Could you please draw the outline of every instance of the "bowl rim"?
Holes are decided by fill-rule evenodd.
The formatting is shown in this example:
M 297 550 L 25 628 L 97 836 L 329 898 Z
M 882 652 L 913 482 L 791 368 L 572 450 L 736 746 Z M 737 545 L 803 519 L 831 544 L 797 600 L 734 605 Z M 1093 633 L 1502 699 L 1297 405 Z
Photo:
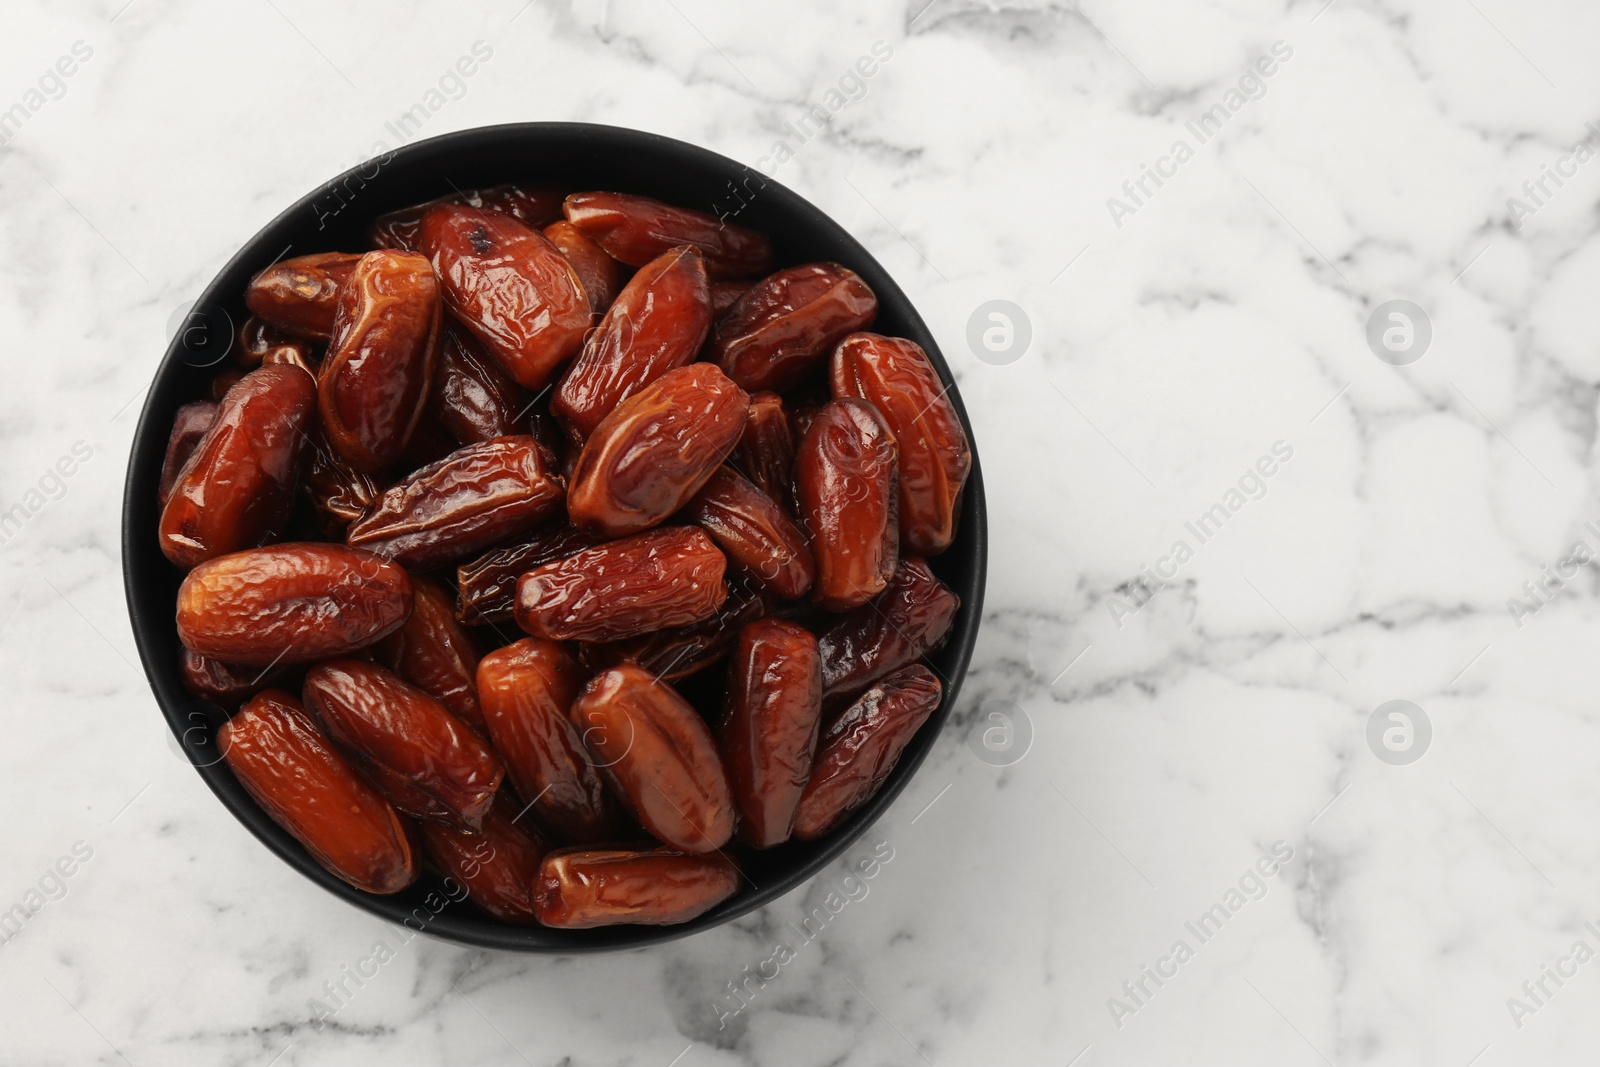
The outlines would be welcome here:
M 632 128 L 581 122 L 522 122 L 473 127 L 410 142 L 334 175 L 283 210 L 245 241 L 205 286 L 192 308 L 205 309 L 227 303 L 222 282 L 250 264 L 276 262 L 262 258 L 270 235 L 294 225 L 295 219 L 369 172 L 374 162 L 386 168 L 465 145 L 503 139 L 595 139 L 670 160 L 676 159 L 735 176 L 758 176 L 762 195 L 777 198 L 781 210 L 829 230 L 881 279 L 874 284 L 881 306 L 892 300 L 909 336 L 925 349 L 954 406 L 971 448 L 972 468 L 965 487 L 957 545 L 965 540 L 974 574 L 968 587 L 956 590 L 962 602 L 942 650 L 951 664 L 940 705 L 911 741 L 883 786 L 815 847 L 815 852 L 778 881 L 748 889 L 690 922 L 666 926 L 622 925 L 581 932 L 501 924 L 473 908 L 447 904 L 415 926 L 399 897 L 367 894 L 328 872 L 243 791 L 220 757 L 209 751 L 211 727 L 193 720 L 195 700 L 176 681 L 176 664 L 163 660 L 155 630 L 173 626 L 170 612 L 149 614 L 141 557 L 148 554 L 138 543 L 154 530 L 135 521 L 154 452 L 165 454 L 168 402 L 188 367 L 180 356 L 182 333 L 172 338 L 150 381 L 131 442 L 120 517 L 123 585 L 135 642 L 151 691 L 181 751 L 229 813 L 284 862 L 327 891 L 370 914 L 453 944 L 562 956 L 640 948 L 680 939 L 740 918 L 807 885 L 857 842 L 914 778 L 949 718 L 966 676 L 981 621 L 987 568 L 986 502 L 976 437 L 950 367 L 913 303 L 875 256 L 826 212 L 768 175 L 699 145 Z M 538 179 L 508 175 L 507 181 Z

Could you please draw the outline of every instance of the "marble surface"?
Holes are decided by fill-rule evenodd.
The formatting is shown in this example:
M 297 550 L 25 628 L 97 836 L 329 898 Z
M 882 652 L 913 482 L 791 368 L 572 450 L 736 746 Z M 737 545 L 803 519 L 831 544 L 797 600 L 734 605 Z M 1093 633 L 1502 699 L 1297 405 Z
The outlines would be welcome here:
M 0 748 L 0 905 L 26 917 L 0 946 L 0 1062 L 11 1064 L 504 1064 L 751 1065 L 1544 1064 L 1593 1062 L 1600 988 L 1599 715 L 1596 464 L 1600 163 L 1574 148 L 1600 121 L 1599 7 L 1487 0 L 1233 0 L 1223 3 L 1026 0 L 722 5 L 703 0 L 476 4 L 15 0 L 0 48 L 0 323 L 6 374 L 0 397 L 0 511 L 22 505 L 0 539 L 0 650 L 7 738 Z M 306 189 L 370 154 L 416 103 L 414 137 L 516 119 L 592 120 L 659 131 L 761 166 L 826 209 L 879 255 L 931 321 L 973 414 L 987 479 L 993 548 L 983 632 L 954 720 L 913 786 L 849 857 L 893 856 L 851 890 L 846 863 L 749 920 L 652 951 L 578 959 L 522 958 L 398 936 L 300 879 L 236 825 L 171 746 L 134 655 L 119 576 L 118 503 L 133 420 L 174 318 L 241 242 Z M 810 942 L 794 926 L 837 891 L 847 901 Z M 468 80 L 446 75 L 479 42 L 492 53 Z M 318 1021 L 314 1004 L 343 982 L 338 1013 Z M 1410 300 L 1409 326 L 1381 306 Z M 982 309 L 1009 300 L 1009 324 Z

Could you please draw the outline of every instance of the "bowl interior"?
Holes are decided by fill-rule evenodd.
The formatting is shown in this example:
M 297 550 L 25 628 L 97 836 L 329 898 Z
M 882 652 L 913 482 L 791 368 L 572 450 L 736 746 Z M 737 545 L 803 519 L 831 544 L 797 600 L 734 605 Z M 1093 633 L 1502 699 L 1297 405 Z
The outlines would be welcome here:
M 338 176 L 290 208 L 247 242 L 204 292 L 170 347 L 147 396 L 132 448 L 123 509 L 123 550 L 126 592 L 135 639 L 150 683 L 179 745 L 224 805 L 268 847 L 317 884 L 380 917 L 459 942 L 518 951 L 570 953 L 640 946 L 685 936 L 756 909 L 800 885 L 836 858 L 893 802 L 927 754 L 952 707 L 976 637 L 984 587 L 986 540 L 983 484 L 975 453 L 955 545 L 929 564 L 963 599 L 949 641 L 929 660 L 946 685 L 943 703 L 909 746 L 882 789 L 826 840 L 734 854 L 749 882 L 739 895 L 691 923 L 665 927 L 623 926 L 587 931 L 511 927 L 447 897 L 438 877 L 426 875 L 405 892 L 386 898 L 363 893 L 326 872 L 247 795 L 221 760 L 213 738 L 226 713 L 189 695 L 179 680 L 174 608 L 181 573 L 163 558 L 156 543 L 157 490 L 168 432 L 180 404 L 207 396 L 212 375 L 224 367 L 236 326 L 247 316 L 242 297 L 249 278 L 279 258 L 321 251 L 367 249 L 363 229 L 378 214 L 462 190 L 511 182 L 638 193 L 709 212 L 769 234 L 780 266 L 823 260 L 840 262 L 860 274 L 879 296 L 878 332 L 909 338 L 924 347 L 948 389 L 970 440 L 972 429 L 946 364 L 928 330 L 899 287 L 863 247 L 819 209 L 760 173 L 705 149 L 638 131 L 584 124 L 542 123 L 481 128 L 418 142 Z

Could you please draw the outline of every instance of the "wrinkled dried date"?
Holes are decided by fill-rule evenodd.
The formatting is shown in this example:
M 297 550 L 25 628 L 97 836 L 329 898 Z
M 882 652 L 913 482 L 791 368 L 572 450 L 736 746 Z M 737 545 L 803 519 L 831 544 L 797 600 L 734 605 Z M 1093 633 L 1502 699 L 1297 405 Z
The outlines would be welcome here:
M 830 700 L 857 692 L 874 681 L 918 659 L 939 644 L 948 633 L 960 605 L 960 598 L 934 575 L 924 560 L 915 556 L 905 556 L 886 590 L 868 604 L 852 611 L 819 636 L 825 693 Z
M 283 344 L 293 342 L 292 338 L 275 327 L 254 316 L 250 316 L 240 324 L 233 352 L 234 361 L 243 367 L 252 368 L 259 366 L 269 351 Z
M 818 737 L 822 702 L 822 672 L 816 637 L 793 622 L 764 618 L 741 629 L 728 672 L 726 716 L 718 733 L 732 793 L 741 815 L 740 836 L 759 849 L 771 847 L 789 839 L 799 799 L 809 778 Z
M 772 261 L 772 246 L 764 234 L 724 222 L 711 215 L 673 206 L 642 196 L 608 192 L 575 193 L 566 198 L 563 209 L 567 220 L 617 260 L 634 267 L 642 266 L 677 245 L 693 245 L 705 255 L 707 271 L 713 279 L 736 279 L 760 274 L 769 268 Z
M 481 190 L 467 190 L 382 215 L 371 224 L 367 233 L 375 247 L 418 251 L 422 218 L 430 208 L 440 204 L 459 204 L 501 212 L 517 219 L 529 227 L 538 228 L 562 217 L 563 192 L 551 188 L 504 185 Z
M 747 575 L 782 599 L 796 599 L 808 593 L 815 577 L 815 562 L 802 532 L 777 502 L 727 465 L 718 469 L 683 511 L 682 517 L 703 527 L 733 563 Z
M 878 304 L 874 293 L 857 274 L 835 263 L 816 263 L 784 269 L 758 283 L 718 320 L 708 353 L 738 385 L 750 391 L 786 389 L 800 381 L 842 338 L 873 323 Z
M 467 331 L 447 322 L 441 341 L 439 363 L 428 404 L 428 411 L 444 430 L 460 445 L 471 444 L 525 432 L 518 420 L 526 413 L 528 402 L 520 389 Z
M 521 575 L 551 561 L 562 559 L 594 544 L 593 540 L 579 532 L 563 519 L 543 527 L 522 541 L 490 551 L 470 562 L 457 566 L 457 616 L 463 623 L 478 624 L 512 620 L 514 613 L 517 583 Z
M 592 310 L 597 317 L 605 313 L 615 299 L 623 284 L 622 265 L 570 223 L 562 219 L 544 228 L 543 233 L 564 255 L 577 273 L 589 298 Z
M 715 613 L 703 620 L 685 626 L 659 630 L 626 640 L 600 643 L 584 643 L 580 648 L 580 662 L 592 674 L 606 668 L 628 664 L 638 665 L 667 681 L 674 681 L 692 675 L 722 659 L 737 638 L 741 626 L 764 616 L 772 610 L 771 598 L 763 592 L 729 585 L 726 601 Z
M 817 603 L 832 610 L 847 610 L 861 605 L 885 588 L 897 564 L 898 540 L 895 439 L 873 406 L 861 399 L 848 397 L 826 403 L 811 423 L 799 447 L 795 464 L 795 486 L 802 519 L 810 536 L 818 574 L 812 596 Z
M 310 456 L 303 485 L 324 535 L 342 540 L 347 526 L 374 504 L 382 494 L 382 489 L 372 476 L 358 471 L 333 450 L 319 427 L 308 434 Z
M 739 443 L 728 461 L 767 495 L 787 508 L 793 506 L 793 470 L 796 438 L 781 398 L 771 391 L 751 394 L 748 418 Z
M 374 647 L 376 660 L 445 705 L 457 717 L 482 733 L 487 730 L 476 687 L 479 654 L 472 638 L 454 616 L 454 602 L 450 592 L 435 579 L 413 575 L 413 610 L 403 627 Z
M 471 902 L 495 918 L 522 925 L 537 922 L 533 901 L 533 889 L 546 846 L 536 833 L 526 832 L 515 820 L 516 813 L 502 798 L 496 802 L 476 832 L 468 832 L 431 821 L 422 821 L 417 826 L 429 857 L 441 872 L 463 884 Z
M 539 921 L 548 926 L 567 929 L 585 929 L 624 923 L 652 925 L 678 924 L 700 916 L 736 893 L 739 875 L 731 861 L 720 855 L 687 855 L 667 849 L 590 849 L 581 847 L 554 851 L 545 857 L 534 886 L 535 908 Z
M 164 508 L 181 471 L 215 419 L 218 408 L 217 403 L 210 401 L 196 401 L 181 406 L 176 413 L 164 457 L 158 492 L 158 502 Z
M 206 657 L 180 645 L 180 676 L 186 690 L 195 696 L 229 705 L 236 705 L 264 689 L 277 685 L 287 671 L 283 668 L 270 669 L 232 664 Z
M 327 341 L 332 335 L 339 287 L 350 278 L 362 256 L 358 253 L 331 252 L 299 256 L 273 264 L 255 276 L 246 289 L 245 304 L 257 318 L 290 334 L 312 340 Z

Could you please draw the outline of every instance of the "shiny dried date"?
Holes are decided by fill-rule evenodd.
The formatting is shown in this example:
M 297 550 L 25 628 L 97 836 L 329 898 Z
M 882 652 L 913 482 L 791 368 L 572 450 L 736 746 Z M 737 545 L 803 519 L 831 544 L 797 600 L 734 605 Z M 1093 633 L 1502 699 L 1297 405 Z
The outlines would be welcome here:
M 791 621 L 764 619 L 746 625 L 740 632 L 728 673 L 726 715 L 718 734 L 733 797 L 741 814 L 739 835 L 757 848 L 769 848 L 789 839 L 801 794 L 809 778 L 818 738 L 822 703 L 822 673 L 817 638 Z
M 339 288 L 350 278 L 362 256 L 358 253 L 328 252 L 294 257 L 271 265 L 252 279 L 245 292 L 245 304 L 256 318 L 288 333 L 311 340 L 326 341 L 332 336 Z
M 158 502 L 164 508 L 181 471 L 214 421 L 218 410 L 217 403 L 210 401 L 196 401 L 181 406 L 176 413 L 164 457 L 158 492 Z
M 521 575 L 549 562 L 567 557 L 596 543 L 562 519 L 546 525 L 521 541 L 494 549 L 472 561 L 457 566 L 457 619 L 468 624 L 481 624 L 512 620 L 514 615 L 517 583 Z
M 375 894 L 393 894 L 414 881 L 418 867 L 405 824 L 393 807 L 355 772 L 287 692 L 269 691 L 259 694 L 218 731 L 218 747 L 240 783 L 272 819 L 297 839 L 324 868 L 355 887 Z
M 842 338 L 871 324 L 876 317 L 877 301 L 874 293 L 856 273 L 835 263 L 815 263 L 784 269 L 758 283 L 719 319 L 709 345 L 709 357 L 717 361 L 732 380 L 749 391 L 786 389 L 803 379 Z
M 259 545 L 278 536 L 288 523 L 307 427 L 315 409 L 316 385 L 307 375 L 290 367 L 272 366 L 253 370 L 225 395 L 211 424 L 182 469 L 163 508 L 159 528 L 159 544 L 167 560 L 187 569 L 223 554 Z
M 860 696 L 824 733 L 820 740 L 811 776 L 797 806 L 793 836 L 805 842 L 823 836 L 877 792 L 897 763 L 906 746 L 941 701 L 941 685 L 927 668 L 914 664 L 888 676 Z
M 793 469 L 796 439 L 781 397 L 771 391 L 751 394 L 749 413 L 741 439 L 730 457 L 730 463 L 770 497 L 787 507 L 793 506 Z
M 897 453 L 895 438 L 871 404 L 849 396 L 828 402 L 813 419 L 798 449 L 795 465 L 795 487 L 802 521 L 810 536 L 818 574 L 811 598 L 830 610 L 842 611 L 860 606 L 884 589 L 897 566 L 898 548 L 896 465 Z
M 531 807 L 537 822 L 559 839 L 572 843 L 601 841 L 616 833 L 618 814 L 567 712 L 585 680 L 578 664 L 561 644 L 528 637 L 485 656 L 478 668 L 478 687 L 493 744 L 504 760 L 513 785 Z
M 420 247 L 419 235 L 422 218 L 430 208 L 440 204 L 464 204 L 468 206 L 503 212 L 531 227 L 538 228 L 562 217 L 563 192 L 551 188 L 504 185 L 481 190 L 469 190 L 381 215 L 369 228 L 368 233 L 374 247 L 418 251 Z
M 194 696 L 232 706 L 238 704 L 264 689 L 278 685 L 287 671 L 284 667 L 264 669 L 258 667 L 237 665 L 202 656 L 187 648 L 180 647 L 179 667 L 181 680 L 186 690 Z
M 441 342 L 439 362 L 428 405 L 429 413 L 458 444 L 465 445 L 526 432 L 518 422 L 527 411 L 528 401 L 522 391 L 464 328 L 447 322 Z
M 748 409 L 748 395 L 710 363 L 695 363 L 669 372 L 625 401 L 602 420 L 585 443 L 577 461 L 568 498 L 568 513 L 577 528 L 598 536 L 619 537 L 653 527 L 680 509 L 707 482 L 740 439 Z
M 842 617 L 819 637 L 825 695 L 830 700 L 858 692 L 876 680 L 911 663 L 937 646 L 947 635 L 960 606 L 960 598 L 933 574 L 924 560 L 917 556 L 905 556 L 887 588 L 874 600 Z
M 333 739 L 368 762 L 358 766 L 378 765 L 385 773 L 368 776 L 399 810 L 421 817 L 437 819 L 476 831 L 490 808 L 505 772 L 502 763 L 486 743 L 435 699 L 376 664 L 356 659 L 337 659 L 318 664 L 306 676 L 302 696 L 306 708 L 320 719 Z M 390 783 L 399 781 L 410 788 L 392 789 Z
M 288 342 L 274 347 L 265 354 L 261 362 L 263 366 L 274 365 L 283 365 L 296 367 L 315 380 L 318 372 L 317 367 L 312 361 L 311 349 L 305 344 L 300 342 Z
M 677 245 L 693 245 L 705 255 L 707 272 L 713 279 L 736 279 L 762 274 L 772 263 L 772 245 L 765 236 L 753 230 L 726 223 L 709 214 L 666 204 L 643 196 L 608 192 L 591 192 L 568 195 L 563 208 L 567 220 L 616 259 L 631 266 L 640 267 Z
M 522 574 L 517 586 L 515 620 L 526 633 L 549 640 L 616 641 L 667 628 L 688 625 L 713 615 L 728 596 L 724 580 L 727 559 L 703 531 L 693 527 L 669 527 L 590 547 Z
M 887 423 L 897 442 L 901 540 L 908 550 L 932 556 L 947 549 L 954 539 L 963 489 L 972 465 L 971 448 L 952 401 L 924 351 L 912 341 L 859 332 L 842 340 L 831 358 L 830 378 L 834 396 L 856 396 L 871 403 Z
M 742 626 L 771 612 L 773 605 L 770 597 L 762 591 L 730 585 L 725 601 L 717 611 L 705 619 L 685 626 L 659 630 L 627 640 L 580 645 L 580 662 L 591 673 L 623 664 L 636 664 L 667 681 L 675 681 L 699 672 L 722 659 L 735 641 Z
M 546 237 L 508 215 L 446 203 L 429 209 L 422 218 L 419 243 L 437 271 L 450 311 L 465 324 L 516 383 L 530 390 L 541 390 L 559 366 L 577 351 L 593 318 L 588 297 L 573 266 Z
M 253 368 L 260 365 L 266 354 L 274 348 L 293 341 L 291 337 L 257 317 L 249 316 L 239 326 L 233 353 L 234 362 L 246 368 Z
M 479 654 L 472 638 L 454 616 L 454 599 L 446 588 L 433 578 L 413 575 L 413 611 L 403 626 L 373 648 L 377 661 L 445 705 L 454 715 L 483 734 L 487 730 L 476 687 Z
M 562 219 L 544 228 L 543 233 L 565 256 L 579 276 L 595 316 L 600 316 L 611 306 L 623 284 L 623 272 L 622 265 L 570 223 Z
M 400 627 L 412 609 L 413 587 L 405 571 L 368 552 L 329 543 L 289 543 L 234 553 L 205 562 L 187 574 L 178 592 L 176 622 L 181 643 L 201 655 L 247 666 L 305 663 L 347 654 L 374 643 Z
M 605 670 L 587 682 L 568 714 L 597 765 L 605 767 L 645 829 L 667 845 L 696 854 L 725 846 L 734 829 L 735 811 L 727 779 L 714 741 L 704 720 L 674 689 L 643 668 L 629 665 Z
M 350 525 L 345 541 L 393 560 L 410 569 L 426 570 L 462 559 L 500 541 L 533 528 L 558 509 L 564 493 L 561 479 L 548 470 L 547 452 L 530 436 L 521 434 L 467 446 L 419 470 L 386 491 L 376 506 Z
M 532 893 L 547 847 L 538 834 L 525 831 L 515 820 L 516 813 L 502 798 L 496 802 L 477 832 L 468 832 L 426 820 L 417 825 L 428 856 L 439 870 L 464 886 L 469 900 L 492 917 L 515 924 L 531 924 L 537 921 Z
M 303 486 L 324 535 L 342 540 L 347 526 L 371 507 L 382 496 L 382 489 L 374 478 L 357 470 L 336 453 L 329 444 L 318 426 L 308 434 L 310 455 Z
M 747 479 L 725 465 L 717 470 L 682 512 L 683 518 L 704 528 L 733 564 L 780 599 L 798 599 L 811 589 L 816 573 L 815 562 L 802 532 L 778 503 Z
M 618 924 L 670 925 L 695 919 L 737 892 L 739 875 L 731 861 L 720 855 L 687 855 L 667 849 L 593 849 L 581 847 L 554 851 L 545 857 L 534 886 L 535 910 L 542 925 L 566 929 L 586 929 Z
M 668 372 L 693 361 L 711 326 L 711 308 L 703 258 L 697 249 L 685 246 L 670 250 L 643 267 L 622 290 L 567 371 L 551 405 L 553 413 L 581 439 L 589 436 L 603 419 L 621 403 Z
M 439 285 L 426 258 L 413 253 L 378 251 L 363 255 L 346 283 L 340 287 L 332 338 L 318 373 L 318 395 L 323 428 L 332 447 L 357 470 L 376 475 L 395 462 L 404 451 L 422 415 L 436 366 L 442 310 Z

